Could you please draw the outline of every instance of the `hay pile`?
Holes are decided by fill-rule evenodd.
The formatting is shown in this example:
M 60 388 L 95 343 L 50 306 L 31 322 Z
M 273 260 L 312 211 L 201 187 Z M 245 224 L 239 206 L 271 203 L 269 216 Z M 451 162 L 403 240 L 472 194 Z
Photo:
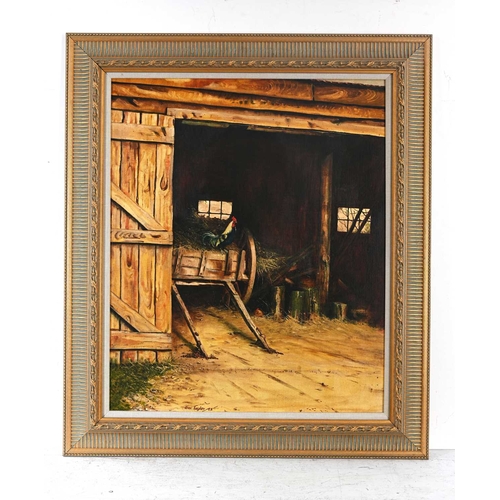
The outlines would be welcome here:
M 257 275 L 265 281 L 272 282 L 274 277 L 281 271 L 286 264 L 288 258 L 273 250 L 266 248 L 256 241 L 257 264 L 256 269 Z
M 182 217 L 176 217 L 174 220 L 174 247 L 181 247 L 192 250 L 207 250 L 207 246 L 203 245 L 202 238 L 203 234 L 210 232 L 218 235 L 222 233 L 227 226 L 230 220 L 224 220 L 207 217 L 203 217 L 198 215 L 193 209 L 188 216 Z M 228 247 L 232 248 L 233 244 Z
M 203 245 L 202 238 L 203 234 L 207 232 L 211 232 L 215 234 L 221 234 L 224 230 L 230 221 L 213 218 L 199 216 L 194 208 L 186 217 L 176 217 L 174 221 L 174 247 L 181 247 L 192 250 L 207 250 L 207 247 Z M 259 242 L 255 240 L 257 257 L 256 268 L 257 275 L 265 280 L 271 281 L 272 276 L 281 270 L 287 261 L 286 257 L 273 250 L 266 248 Z M 238 249 L 237 243 L 233 243 L 225 248 L 232 249 Z

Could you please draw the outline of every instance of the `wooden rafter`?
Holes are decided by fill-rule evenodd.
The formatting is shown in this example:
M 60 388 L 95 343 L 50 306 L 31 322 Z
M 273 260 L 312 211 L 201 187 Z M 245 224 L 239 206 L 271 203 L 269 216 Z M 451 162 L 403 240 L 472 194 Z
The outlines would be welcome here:
M 385 120 L 385 108 L 364 106 L 339 104 L 334 102 L 304 101 L 243 94 L 235 95 L 228 93 L 158 86 L 146 84 L 118 83 L 113 83 L 111 92 L 113 96 L 153 99 L 170 102 L 189 103 L 212 106 L 260 111 L 314 115 L 336 118 L 343 118 L 377 120 Z
M 278 113 L 269 113 L 240 110 L 234 110 L 210 109 L 202 110 L 169 108 L 168 113 L 175 118 L 182 119 L 245 125 L 251 127 L 268 127 L 274 129 L 290 129 L 317 132 L 331 132 L 378 136 L 382 138 L 385 134 L 385 125 L 383 121 L 365 120 L 348 120 L 306 116 L 296 116 Z
M 376 88 L 364 86 L 357 86 L 346 84 L 321 84 L 313 86 L 314 92 L 314 100 L 319 101 L 334 102 L 353 105 L 376 107 L 385 107 L 385 88 Z
M 331 82 L 312 80 L 274 79 L 213 79 L 197 78 L 193 79 L 183 78 L 170 79 L 166 78 L 148 78 L 148 84 L 163 87 L 181 88 L 214 91 L 229 93 L 253 95 L 305 101 L 334 102 L 343 104 L 378 107 L 385 107 L 385 89 L 363 84 L 354 84 L 350 82 Z M 113 79 L 117 83 L 137 83 L 137 79 L 125 78 L 123 79 Z
M 148 78 L 148 84 L 157 86 L 179 88 L 217 91 L 229 93 L 246 94 L 290 99 L 313 100 L 313 89 L 311 84 L 307 82 L 298 80 L 256 79 L 214 79 L 198 78 L 194 79 L 182 78 L 168 79 L 170 78 Z M 126 79 L 113 79 L 113 82 L 120 83 L 137 83 L 137 79 L 124 78 Z
M 168 103 L 157 100 L 117 97 L 113 97 L 112 102 L 112 109 L 121 110 L 147 112 L 169 113 L 172 118 L 211 123 L 246 125 L 250 128 L 255 127 L 266 128 L 270 130 L 292 131 L 292 130 L 316 133 L 342 133 L 385 137 L 385 122 L 381 120 L 359 120 L 321 117 L 306 115 L 296 115 L 289 113 L 284 113 L 222 108 L 197 106 L 190 103 L 184 107 L 177 103 Z

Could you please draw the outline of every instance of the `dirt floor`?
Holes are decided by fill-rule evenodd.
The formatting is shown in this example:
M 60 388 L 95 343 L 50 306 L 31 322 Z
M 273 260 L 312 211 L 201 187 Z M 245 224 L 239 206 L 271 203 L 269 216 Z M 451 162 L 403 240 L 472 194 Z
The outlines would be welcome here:
M 177 365 L 175 369 L 155 379 L 147 397 L 137 397 L 129 401 L 133 410 L 203 412 L 383 412 L 383 369 L 384 331 L 364 324 L 322 319 L 302 324 L 290 319 L 279 321 L 264 317 L 252 317 L 271 347 L 283 354 L 270 354 L 260 346 L 237 312 L 229 309 L 210 307 L 190 310 L 201 339 L 211 359 L 196 357 L 192 335 L 180 316 L 174 320 L 173 355 Z

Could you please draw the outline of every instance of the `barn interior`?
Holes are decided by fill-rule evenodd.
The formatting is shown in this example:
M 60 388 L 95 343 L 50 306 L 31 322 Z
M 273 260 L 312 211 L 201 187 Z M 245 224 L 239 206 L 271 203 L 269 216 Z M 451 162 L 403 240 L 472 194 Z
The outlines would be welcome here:
M 342 134 L 322 135 L 262 131 L 243 126 L 194 124 L 188 120 L 176 123 L 176 146 L 174 166 L 174 235 L 176 220 L 181 221 L 197 209 L 199 200 L 224 200 L 232 203 L 232 214 L 238 219 L 238 229 L 249 229 L 258 243 L 258 250 L 285 256 L 294 256 L 311 249 L 292 271 L 285 273 L 278 281 L 259 275 L 248 308 L 270 314 L 273 300 L 270 284 L 286 286 L 287 292 L 315 286 L 320 256 L 318 252 L 321 228 L 321 167 L 326 157 L 332 156 L 332 203 L 329 295 L 323 314 L 333 316 L 333 303 L 346 303 L 347 319 L 365 321 L 374 326 L 384 326 L 385 234 L 385 144 L 383 138 Z M 370 209 L 370 221 L 366 231 L 348 230 L 339 231 L 338 213 L 341 208 Z M 213 290 L 201 289 L 186 292 L 203 300 L 210 300 Z

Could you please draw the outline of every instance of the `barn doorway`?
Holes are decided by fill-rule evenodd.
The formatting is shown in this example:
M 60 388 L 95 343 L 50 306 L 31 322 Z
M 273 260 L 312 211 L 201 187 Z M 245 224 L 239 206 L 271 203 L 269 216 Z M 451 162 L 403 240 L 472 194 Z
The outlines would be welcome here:
M 191 214 L 197 212 L 200 201 L 228 202 L 238 221 L 238 229 L 248 228 L 256 239 L 258 254 L 258 271 L 254 291 L 248 305 L 248 310 L 271 314 L 274 302 L 272 286 L 283 285 L 289 291 L 320 286 L 322 258 L 321 252 L 324 170 L 325 158 L 331 158 L 331 169 L 328 188 L 331 197 L 328 258 L 329 264 L 327 290 L 321 312 L 332 315 L 335 302 L 347 303 L 350 319 L 361 319 L 381 327 L 384 322 L 385 286 L 385 149 L 383 138 L 338 134 L 317 134 L 276 131 L 252 126 L 176 120 L 175 129 L 176 147 L 173 178 L 174 230 Z M 205 289 L 189 291 L 212 304 L 219 299 L 219 294 Z M 294 263 L 294 258 L 301 259 L 287 270 L 279 266 L 288 259 Z

